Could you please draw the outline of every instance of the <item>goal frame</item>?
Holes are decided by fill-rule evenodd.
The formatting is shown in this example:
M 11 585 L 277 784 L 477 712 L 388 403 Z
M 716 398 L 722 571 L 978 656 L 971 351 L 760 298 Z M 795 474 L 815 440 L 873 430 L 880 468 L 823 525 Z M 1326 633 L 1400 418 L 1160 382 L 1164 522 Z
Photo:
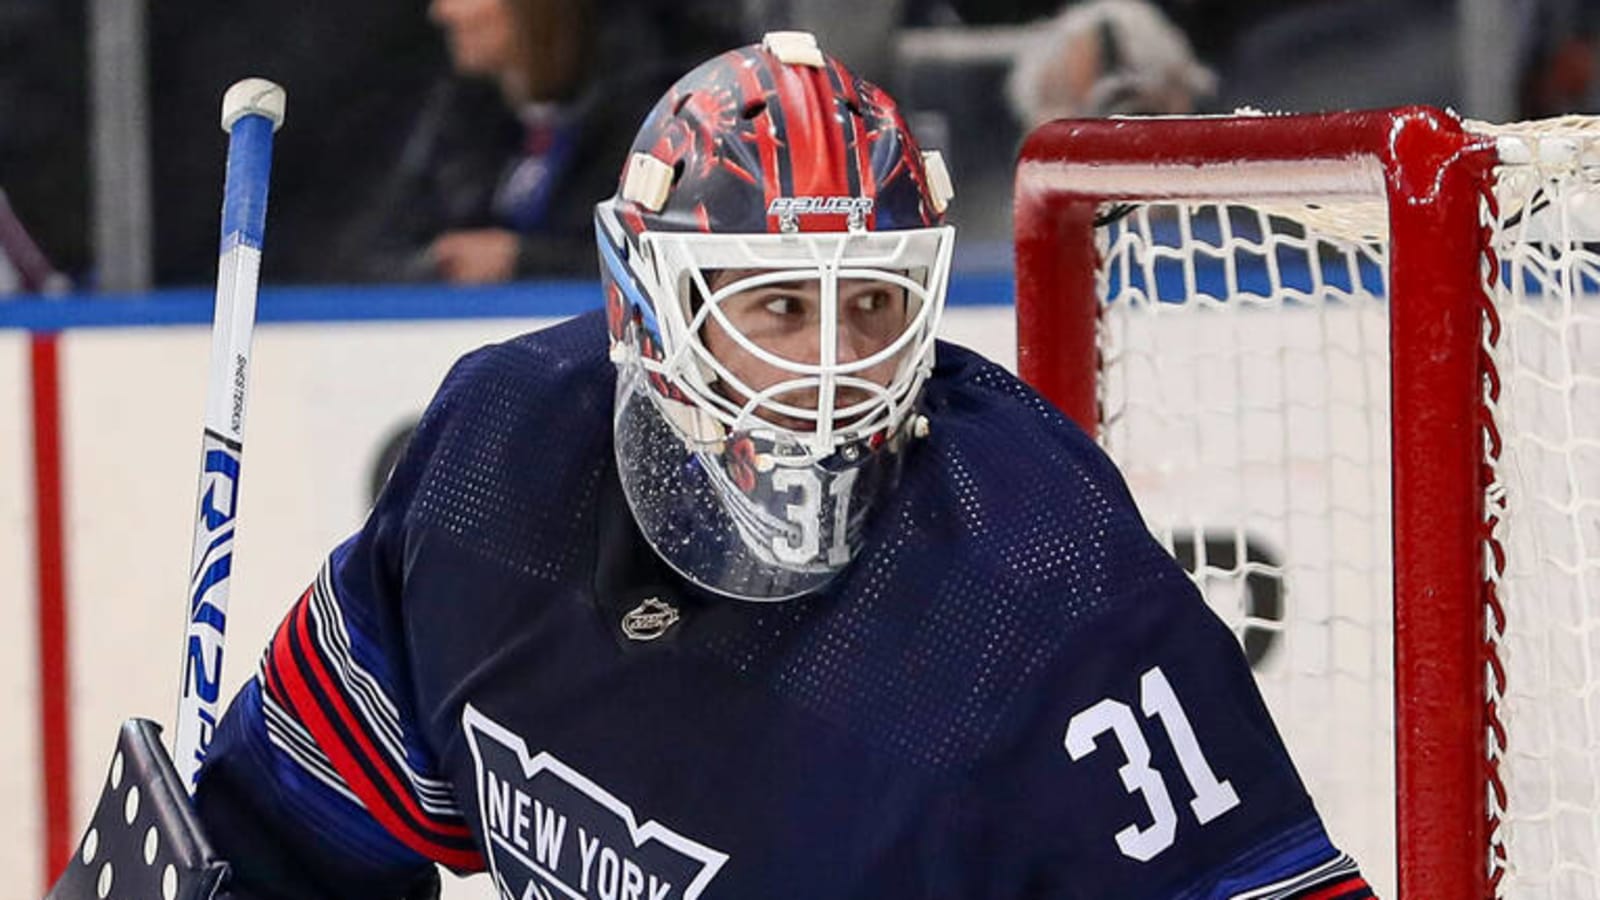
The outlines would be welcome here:
M 1499 273 L 1480 220 L 1485 203 L 1492 209 L 1493 140 L 1470 133 L 1456 116 L 1427 106 L 1324 114 L 1077 120 L 1049 122 L 1030 134 L 1019 153 L 1014 200 L 1019 374 L 1092 435 L 1099 426 L 1095 220 L 1106 203 L 1218 199 L 1261 202 L 1349 197 L 1388 200 L 1394 628 L 1396 866 L 1401 897 L 1485 898 L 1498 880 L 1488 791 L 1498 791 L 1487 733 L 1500 725 L 1489 699 L 1486 671 L 1498 671 L 1485 622 L 1495 597 L 1484 572 L 1494 524 L 1485 516 L 1486 443 L 1494 437 L 1484 392 L 1493 369 L 1484 347 L 1486 323 L 1495 321 L 1487 286 Z

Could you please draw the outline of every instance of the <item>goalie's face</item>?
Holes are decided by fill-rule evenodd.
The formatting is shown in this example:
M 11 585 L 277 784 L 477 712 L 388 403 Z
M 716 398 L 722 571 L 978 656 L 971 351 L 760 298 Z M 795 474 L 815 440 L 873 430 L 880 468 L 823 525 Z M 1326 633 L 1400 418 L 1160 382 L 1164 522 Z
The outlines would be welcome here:
M 618 379 L 613 432 L 618 476 L 640 532 L 661 558 L 691 582 L 719 594 L 750 600 L 779 600 L 816 591 L 845 569 L 865 541 L 874 512 L 893 502 L 894 486 L 917 438 L 930 432 L 919 410 L 921 388 L 933 371 L 937 329 L 948 279 L 955 230 L 943 220 L 952 191 L 942 157 L 919 148 L 892 98 L 820 51 L 807 34 L 770 34 L 763 42 L 716 57 L 684 76 L 653 108 L 634 143 L 614 197 L 596 208 L 596 232 Z
M 837 282 L 836 297 L 828 298 L 819 279 L 763 282 L 767 274 L 757 269 L 716 272 L 709 280 L 722 316 L 709 316 L 702 335 L 707 350 L 725 369 L 728 376 L 717 381 L 717 390 L 739 406 L 753 405 L 757 417 L 794 431 L 815 432 L 823 394 L 818 382 L 798 383 L 797 373 L 826 365 L 852 374 L 850 382 L 832 385 L 831 404 L 838 425 L 848 426 L 854 418 L 848 411 L 868 403 L 879 390 L 889 387 L 907 351 L 900 339 L 909 324 L 907 293 L 902 286 L 871 279 L 844 279 Z M 811 415 L 782 413 L 784 406 L 809 411 Z M 750 404 L 757 397 L 769 398 L 773 402 Z M 753 287 L 737 289 L 740 283 L 757 282 Z
M 929 375 L 949 256 L 948 228 L 888 235 L 852 234 L 743 236 L 646 234 L 640 258 L 650 257 L 638 295 L 660 297 L 655 303 L 613 310 L 614 357 L 620 370 L 614 428 L 619 476 L 640 530 L 666 561 L 691 581 L 725 595 L 753 600 L 779 600 L 815 590 L 841 571 L 864 541 L 869 514 L 889 496 L 904 460 L 921 383 Z M 733 260 L 772 260 L 769 265 L 727 265 Z M 633 286 L 613 280 L 616 297 Z

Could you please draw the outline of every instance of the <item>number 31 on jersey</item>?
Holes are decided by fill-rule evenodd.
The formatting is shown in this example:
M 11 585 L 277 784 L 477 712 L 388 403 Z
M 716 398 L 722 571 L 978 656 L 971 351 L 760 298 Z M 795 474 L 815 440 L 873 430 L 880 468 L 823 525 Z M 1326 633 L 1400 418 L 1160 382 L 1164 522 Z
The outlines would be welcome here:
M 1153 822 L 1144 828 L 1132 823 L 1116 833 L 1116 843 L 1124 855 L 1146 863 L 1174 844 L 1177 815 L 1163 775 L 1151 766 L 1151 751 L 1140 724 L 1127 704 L 1107 697 L 1072 716 L 1063 741 L 1071 760 L 1079 760 L 1098 750 L 1100 736 L 1110 732 L 1126 761 L 1117 771 L 1128 792 L 1143 798 Z M 1146 718 L 1159 721 L 1176 754 L 1183 775 L 1194 795 L 1189 805 L 1199 824 L 1206 824 L 1241 803 L 1230 782 L 1218 779 L 1199 745 L 1190 722 L 1160 667 L 1151 667 L 1140 678 L 1140 708 Z

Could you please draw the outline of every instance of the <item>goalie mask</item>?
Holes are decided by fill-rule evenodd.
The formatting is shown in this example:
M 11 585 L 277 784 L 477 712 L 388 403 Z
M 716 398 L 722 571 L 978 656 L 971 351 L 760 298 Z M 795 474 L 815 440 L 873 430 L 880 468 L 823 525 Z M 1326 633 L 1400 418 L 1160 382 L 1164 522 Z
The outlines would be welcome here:
M 816 590 L 844 568 L 858 550 L 873 509 L 896 483 L 908 444 L 927 424 L 915 411 L 922 385 L 932 368 L 934 339 L 945 296 L 954 232 L 942 219 L 952 192 L 942 159 L 918 149 L 891 97 L 820 52 L 809 34 L 786 32 L 712 59 L 683 77 L 650 112 L 632 148 L 616 197 L 597 206 L 596 229 L 618 381 L 614 428 L 618 471 L 632 513 L 656 553 L 690 581 L 718 593 L 747 600 L 781 600 Z

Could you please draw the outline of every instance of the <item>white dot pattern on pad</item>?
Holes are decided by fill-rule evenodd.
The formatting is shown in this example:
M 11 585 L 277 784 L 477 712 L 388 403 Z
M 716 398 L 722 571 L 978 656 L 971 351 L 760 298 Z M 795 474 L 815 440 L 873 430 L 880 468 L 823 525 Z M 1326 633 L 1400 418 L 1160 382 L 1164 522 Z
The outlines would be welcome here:
M 85 836 L 82 847 L 82 860 L 85 865 L 91 864 L 97 854 L 99 837 L 97 830 L 91 828 Z
M 132 824 L 138 813 L 140 800 L 139 787 L 135 785 L 130 787 L 125 800 L 124 813 L 126 824 Z
M 177 873 L 174 865 L 168 864 L 163 872 L 162 885 L 162 895 L 165 900 L 176 900 L 178 884 Z
M 111 863 L 108 860 L 101 868 L 97 881 L 97 896 L 103 900 L 109 896 L 113 881 L 113 871 Z
M 110 784 L 113 789 L 119 788 L 122 777 L 124 764 L 122 754 L 118 751 L 114 756 L 111 767 L 110 776 Z
M 143 850 L 144 852 L 144 859 L 147 865 L 154 865 L 157 852 L 159 848 L 159 839 L 157 830 L 155 826 L 151 826 L 147 831 L 145 838 Z

